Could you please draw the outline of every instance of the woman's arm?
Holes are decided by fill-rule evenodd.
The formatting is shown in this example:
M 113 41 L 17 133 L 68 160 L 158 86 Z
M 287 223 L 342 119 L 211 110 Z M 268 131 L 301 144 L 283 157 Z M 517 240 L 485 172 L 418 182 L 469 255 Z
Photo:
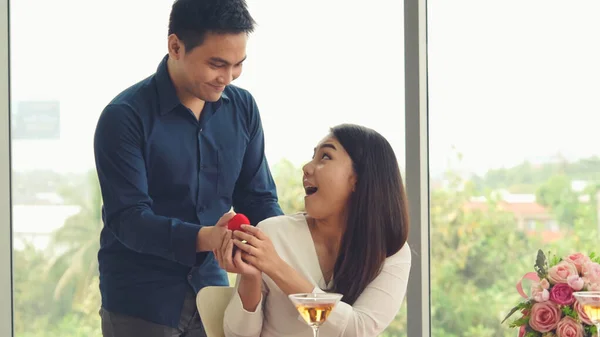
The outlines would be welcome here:
M 240 280 L 237 290 L 237 292 L 240 297 L 242 304 L 244 310 L 250 312 L 255 312 L 261 300 L 262 284 L 262 277 L 249 276 L 241 274 L 243 275 L 237 275 Z
M 225 311 L 223 324 L 224 332 L 226 337 L 259 337 L 262 331 L 263 319 L 263 304 L 268 294 L 268 290 L 266 285 L 261 279 L 256 280 L 252 275 L 250 278 L 238 274 L 236 282 L 236 288 L 232 297 Z
M 241 259 L 241 251 L 236 251 L 233 257 L 233 244 L 231 238 L 232 233 L 229 230 L 225 235 L 220 249 L 214 251 L 216 257 L 221 267 L 227 271 L 237 274 L 236 285 L 234 293 L 225 311 L 224 316 L 223 328 L 226 336 L 230 337 L 245 336 L 243 337 L 260 336 L 263 322 L 262 303 L 266 297 L 267 291 L 267 286 L 263 284 L 261 272 Z
M 278 267 L 274 268 L 268 273 L 265 272 L 273 281 L 277 285 L 281 291 L 287 295 L 298 293 L 312 293 L 315 286 L 293 268 L 284 261 L 281 260 Z

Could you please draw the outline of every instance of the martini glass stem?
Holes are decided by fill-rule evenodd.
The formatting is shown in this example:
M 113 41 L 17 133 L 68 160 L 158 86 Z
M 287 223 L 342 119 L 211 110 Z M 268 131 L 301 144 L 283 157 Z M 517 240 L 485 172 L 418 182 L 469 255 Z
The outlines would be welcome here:
M 313 336 L 315 337 L 319 337 L 319 327 L 317 326 L 312 326 L 313 332 Z
M 600 322 L 598 322 L 595 324 L 597 329 L 597 334 L 595 334 L 599 337 L 600 337 Z

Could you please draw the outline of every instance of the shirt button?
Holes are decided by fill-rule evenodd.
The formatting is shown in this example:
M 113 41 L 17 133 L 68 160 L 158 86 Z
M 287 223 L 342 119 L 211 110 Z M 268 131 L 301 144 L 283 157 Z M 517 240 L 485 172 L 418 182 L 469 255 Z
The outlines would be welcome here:
M 192 276 L 190 273 L 188 276 L 188 280 L 192 280 Z

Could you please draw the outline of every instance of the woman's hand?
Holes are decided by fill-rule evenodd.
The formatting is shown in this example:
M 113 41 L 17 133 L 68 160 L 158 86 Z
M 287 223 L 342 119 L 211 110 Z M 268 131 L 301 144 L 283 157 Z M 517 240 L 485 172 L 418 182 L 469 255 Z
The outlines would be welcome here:
M 233 244 L 238 247 L 238 251 L 242 252 L 241 259 L 254 267 L 259 269 L 267 275 L 271 277 L 286 264 L 277 253 L 269 237 L 258 228 L 247 225 L 242 225 L 242 231 L 235 231 L 233 234 Z M 247 242 L 243 244 L 242 239 Z
M 233 250 L 234 244 L 232 238 L 232 232 L 228 229 L 223 238 L 222 243 L 220 248 L 213 251 L 220 267 L 230 273 L 234 273 L 243 275 L 261 277 L 261 271 L 244 261 L 242 257 L 243 255 L 239 248 L 234 255 Z

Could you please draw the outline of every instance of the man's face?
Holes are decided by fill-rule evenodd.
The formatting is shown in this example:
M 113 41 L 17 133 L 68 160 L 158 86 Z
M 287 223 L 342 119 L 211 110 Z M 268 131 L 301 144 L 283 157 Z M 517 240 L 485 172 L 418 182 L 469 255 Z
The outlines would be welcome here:
M 178 70 L 178 79 L 180 90 L 184 90 L 187 94 L 207 102 L 214 102 L 220 98 L 225 86 L 240 76 L 242 69 L 242 64 L 246 57 L 246 45 L 248 37 L 246 33 L 232 34 L 225 34 L 207 33 L 202 44 L 190 50 L 186 50 L 182 42 L 178 41 L 181 50 L 174 56 Z M 170 57 L 174 57 L 171 52 Z

